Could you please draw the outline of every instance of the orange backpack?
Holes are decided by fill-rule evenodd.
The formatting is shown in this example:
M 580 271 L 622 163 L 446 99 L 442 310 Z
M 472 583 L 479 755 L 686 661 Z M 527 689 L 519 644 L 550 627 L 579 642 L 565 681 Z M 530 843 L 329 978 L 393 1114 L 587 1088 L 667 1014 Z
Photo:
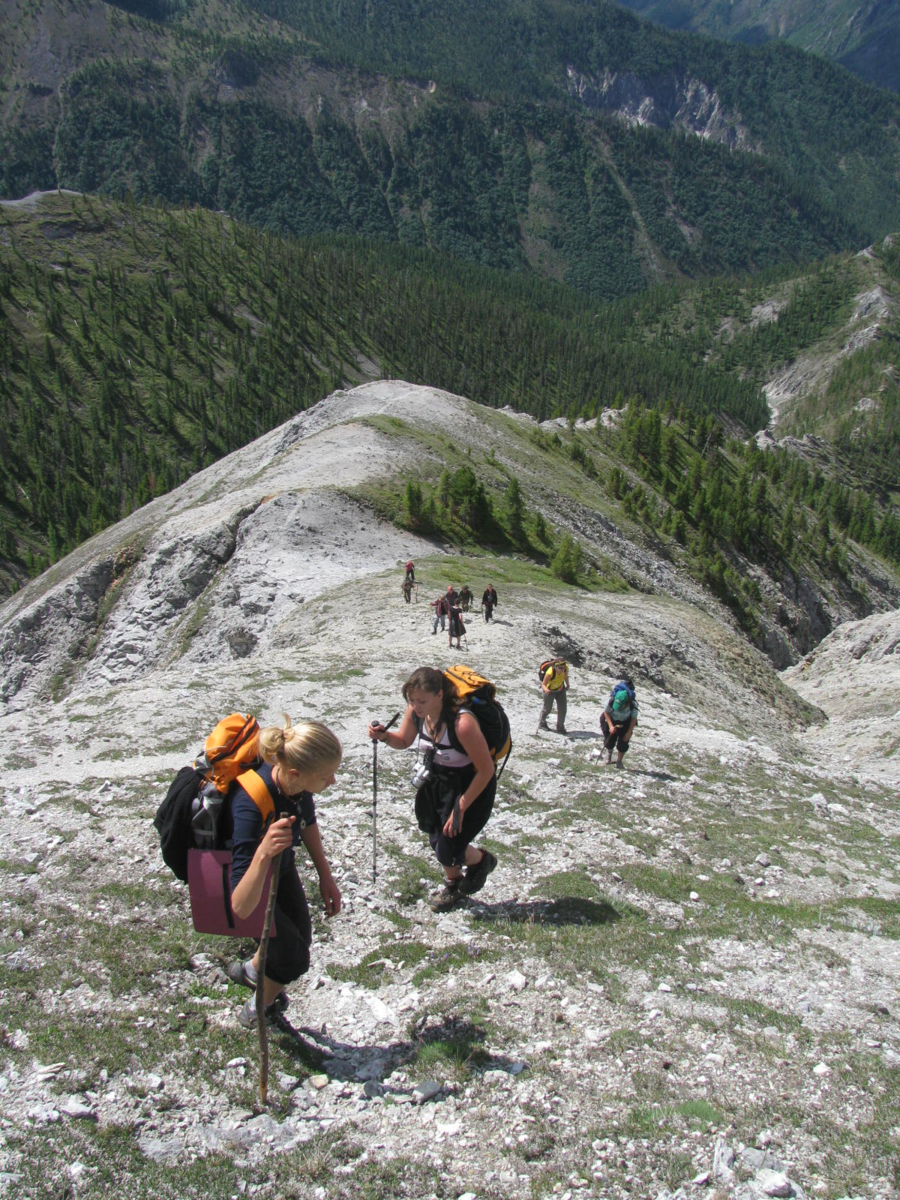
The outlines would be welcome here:
M 264 822 L 275 809 L 268 789 L 254 768 L 260 764 L 258 721 L 254 717 L 234 712 L 219 722 L 206 740 L 204 754 L 194 762 L 194 767 L 224 798 L 235 780 L 249 794 L 260 810 Z

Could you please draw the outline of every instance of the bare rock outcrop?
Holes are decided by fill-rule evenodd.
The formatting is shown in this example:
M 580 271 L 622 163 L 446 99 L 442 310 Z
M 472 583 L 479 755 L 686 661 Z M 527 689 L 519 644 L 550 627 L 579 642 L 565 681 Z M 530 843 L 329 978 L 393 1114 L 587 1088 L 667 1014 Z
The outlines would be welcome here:
M 699 80 L 674 73 L 664 73 L 646 80 L 630 72 L 606 69 L 598 75 L 586 75 L 570 65 L 567 69 L 569 93 L 580 100 L 588 109 L 616 117 L 628 124 L 665 130 L 675 128 L 733 149 L 754 150 L 748 130 L 736 115 L 727 109 L 716 91 Z

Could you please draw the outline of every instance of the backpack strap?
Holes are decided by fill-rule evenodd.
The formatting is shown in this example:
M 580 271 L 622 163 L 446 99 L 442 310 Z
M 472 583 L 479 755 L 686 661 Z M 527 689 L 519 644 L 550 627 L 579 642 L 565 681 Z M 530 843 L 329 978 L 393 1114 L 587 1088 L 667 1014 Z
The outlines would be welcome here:
M 266 783 L 256 770 L 250 770 L 237 777 L 236 782 L 252 799 L 260 811 L 264 826 L 268 820 L 275 812 L 275 805 L 270 791 Z

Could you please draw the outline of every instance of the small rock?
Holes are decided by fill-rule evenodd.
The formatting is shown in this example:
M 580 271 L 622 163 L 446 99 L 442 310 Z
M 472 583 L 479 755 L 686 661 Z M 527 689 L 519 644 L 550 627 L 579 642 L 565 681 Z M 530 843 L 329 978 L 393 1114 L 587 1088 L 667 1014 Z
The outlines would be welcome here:
M 826 1064 L 820 1061 L 813 1069 L 813 1074 L 817 1076 L 822 1077 L 829 1075 L 831 1072 L 831 1068 Z
M 476 1193 L 470 1192 L 465 1192 L 458 1197 L 458 1200 L 476 1200 Z
M 699 894 L 695 891 L 691 891 L 689 894 L 689 899 L 693 902 L 697 902 L 700 898 Z
M 525 976 L 517 970 L 512 970 L 506 977 L 506 982 L 513 991 L 518 993 L 523 991 L 527 986 L 527 980 Z
M 756 857 L 755 861 L 760 867 L 767 868 L 772 864 L 768 854 L 763 852 Z
M 658 986 L 657 991 L 665 993 L 671 993 L 672 991 L 671 986 L 664 982 L 661 982 Z
M 232 1069 L 247 1065 L 247 1059 L 243 1057 L 238 1057 L 230 1060 L 226 1063 L 226 1069 Z
M 508 1069 L 508 1075 L 517 1076 L 523 1072 L 527 1067 L 527 1062 L 521 1060 L 511 1063 Z
M 368 1079 L 363 1086 L 363 1093 L 369 1100 L 384 1095 L 384 1087 L 378 1080 L 372 1079 Z
M 766 1168 L 762 1168 L 757 1173 L 755 1178 L 765 1195 L 771 1197 L 791 1197 L 793 1189 L 790 1180 L 783 1172 L 776 1172 Z
M 96 1119 L 96 1116 L 90 1105 L 76 1096 L 70 1096 L 64 1098 L 60 1105 L 60 1111 L 63 1115 L 73 1119 Z
M 716 1142 L 714 1152 L 712 1171 L 713 1178 L 718 1182 L 729 1184 L 733 1181 L 735 1157 L 734 1152 L 723 1138 L 719 1137 Z
M 434 1080 L 429 1079 L 422 1082 L 415 1087 L 412 1094 L 413 1100 L 416 1104 L 422 1104 L 438 1095 L 441 1090 L 441 1084 Z
M 310 1087 L 316 1090 L 321 1090 L 328 1086 L 329 1080 L 328 1074 L 317 1074 L 309 1077 L 307 1081 Z
M 696 1186 L 703 1186 L 710 1182 L 711 1176 L 711 1172 L 707 1171 L 699 1174 L 692 1179 L 692 1184 Z

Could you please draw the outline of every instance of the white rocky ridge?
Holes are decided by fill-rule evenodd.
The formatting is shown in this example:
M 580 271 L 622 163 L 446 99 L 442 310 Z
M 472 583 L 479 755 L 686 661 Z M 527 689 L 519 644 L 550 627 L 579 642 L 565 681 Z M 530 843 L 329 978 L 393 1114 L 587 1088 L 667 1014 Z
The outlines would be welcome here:
M 432 436 L 454 430 L 455 444 L 512 453 L 499 429 L 534 427 L 430 390 L 385 382 L 333 397 L 95 539 L 0 610 L 6 756 L 0 799 L 0 989 L 0 1180 L 14 1195 L 182 1195 L 488 1197 L 840 1196 L 895 1197 L 900 1079 L 897 757 L 886 731 L 900 704 L 896 612 L 842 627 L 781 680 L 686 577 L 595 517 L 606 550 L 653 591 L 595 592 L 565 587 L 519 559 L 463 557 L 382 524 L 349 490 L 402 468 L 406 454 L 436 453 L 424 437 L 399 437 L 389 418 Z M 173 772 L 195 753 L 215 718 L 237 707 L 269 720 L 314 713 L 331 724 L 346 746 L 337 785 L 319 800 L 321 831 L 346 903 L 338 919 L 317 923 L 311 973 L 291 988 L 290 1022 L 323 1053 L 321 1059 L 273 1031 L 269 1109 L 256 1108 L 257 1044 L 235 1021 L 242 998 L 221 972 L 233 946 L 190 933 L 185 892 L 162 864 L 150 819 Z M 514 749 L 485 838 L 500 861 L 483 892 L 450 913 L 435 916 L 423 902 L 438 875 L 412 817 L 408 754 L 380 753 L 378 881 L 371 878 L 371 754 L 365 722 L 397 710 L 401 683 L 413 666 L 461 659 L 495 679 L 512 721 Z M 425 600 L 454 581 L 482 590 L 489 572 L 501 596 L 494 625 L 474 614 L 461 655 L 431 631 Z M 624 772 L 606 766 L 595 736 L 607 691 L 623 667 L 635 674 L 642 717 Z M 540 705 L 535 667 L 551 651 L 573 663 L 567 738 L 534 732 Z M 422 581 L 418 602 L 403 604 L 401 564 L 412 555 Z M 549 520 L 565 508 L 545 492 Z

